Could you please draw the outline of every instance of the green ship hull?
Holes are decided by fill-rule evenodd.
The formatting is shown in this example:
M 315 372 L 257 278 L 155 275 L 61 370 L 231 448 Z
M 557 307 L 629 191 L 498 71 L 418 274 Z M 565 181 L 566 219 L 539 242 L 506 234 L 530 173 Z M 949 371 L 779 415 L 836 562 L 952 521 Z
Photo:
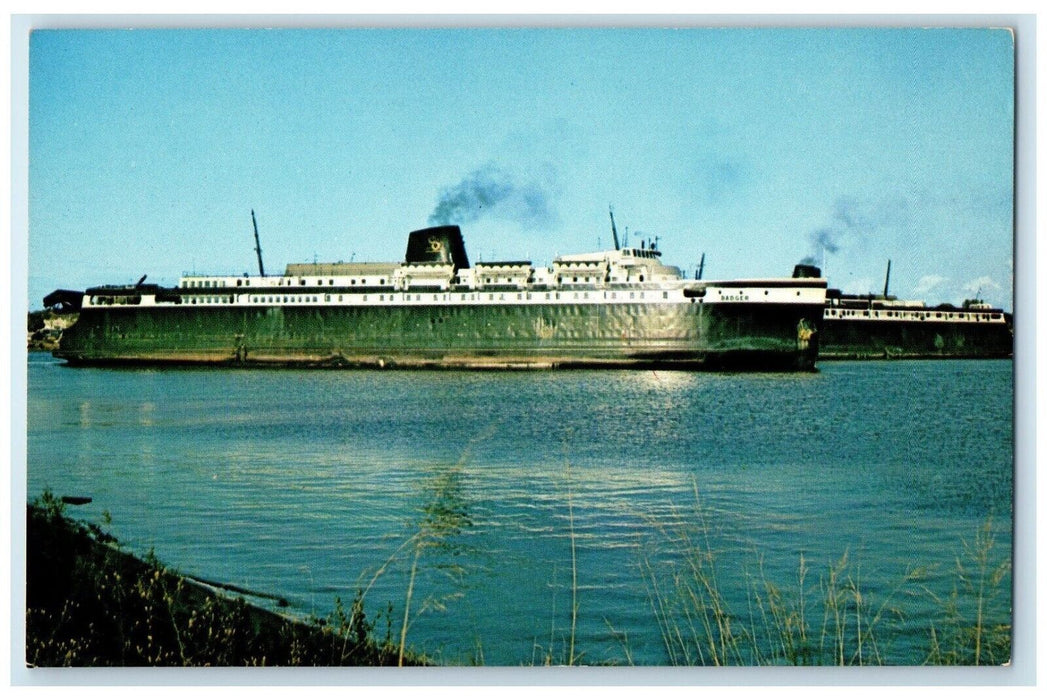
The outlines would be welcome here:
M 77 322 L 64 333 L 55 356 L 74 364 L 123 364 L 146 363 L 219 364 L 246 366 L 413 367 L 622 367 L 675 366 L 683 368 L 811 370 L 817 357 L 816 306 L 725 304 L 563 304 L 551 305 L 336 307 L 285 306 L 260 308 L 197 307 L 170 309 L 115 307 L 82 311 Z
M 996 323 L 992 324 L 870 321 L 855 322 L 839 319 L 823 319 L 821 330 L 820 358 L 825 360 L 840 359 L 922 359 L 944 358 L 983 359 L 1011 357 L 1013 353 L 1013 337 L 1008 325 Z

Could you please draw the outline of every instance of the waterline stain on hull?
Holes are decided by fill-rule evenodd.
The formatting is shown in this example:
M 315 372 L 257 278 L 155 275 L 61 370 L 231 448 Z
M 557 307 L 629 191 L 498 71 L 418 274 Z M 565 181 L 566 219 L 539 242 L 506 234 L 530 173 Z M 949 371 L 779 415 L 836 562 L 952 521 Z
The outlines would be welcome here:
M 817 337 L 801 340 L 796 330 L 819 313 L 816 305 L 677 304 L 559 305 L 344 307 L 281 307 L 255 308 L 203 307 L 173 310 L 132 308 L 85 309 L 77 323 L 66 331 L 56 355 L 72 364 L 159 364 L 255 366 L 502 369 L 637 368 L 809 370 L 815 365 Z

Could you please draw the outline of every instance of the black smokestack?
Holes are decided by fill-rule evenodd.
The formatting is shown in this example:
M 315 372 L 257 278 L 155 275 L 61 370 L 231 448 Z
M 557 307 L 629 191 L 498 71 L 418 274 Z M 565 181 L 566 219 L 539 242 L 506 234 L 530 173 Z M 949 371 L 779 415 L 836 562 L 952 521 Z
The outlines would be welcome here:
M 516 183 L 508 173 L 494 165 L 488 165 L 469 174 L 456 185 L 445 189 L 428 220 L 429 224 L 435 226 L 468 223 L 485 216 L 491 216 L 514 221 L 529 229 L 546 227 L 556 219 L 546 189 L 538 182 Z

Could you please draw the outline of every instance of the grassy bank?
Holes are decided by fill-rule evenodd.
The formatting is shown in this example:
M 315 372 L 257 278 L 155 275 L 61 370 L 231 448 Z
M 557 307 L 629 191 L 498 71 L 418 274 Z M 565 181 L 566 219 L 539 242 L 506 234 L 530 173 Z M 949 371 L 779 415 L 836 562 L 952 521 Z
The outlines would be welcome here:
M 1011 660 L 1010 585 L 1011 560 L 1008 552 L 997 551 L 991 518 L 969 539 L 964 539 L 950 571 L 930 566 L 912 566 L 892 583 L 873 585 L 863 578 L 861 567 L 844 552 L 837 561 L 814 570 L 801 552 L 793 581 L 770 578 L 765 571 L 763 557 L 757 554 L 751 567 L 725 564 L 711 540 L 707 518 L 696 494 L 691 531 L 662 532 L 663 541 L 673 545 L 668 566 L 656 566 L 650 556 L 640 563 L 652 609 L 659 626 L 665 651 L 672 665 L 752 666 L 783 665 L 877 666 L 882 665 L 991 666 L 1006 664 Z M 737 604 L 739 597 L 733 590 L 741 583 L 745 604 Z M 942 580 L 952 589 L 942 593 Z
M 248 604 L 243 597 L 220 596 L 215 589 L 174 572 L 151 556 L 141 560 L 124 551 L 113 538 L 94 525 L 78 523 L 65 516 L 64 503 L 47 493 L 28 507 L 26 570 L 26 664 L 32 666 L 332 666 L 418 664 L 425 661 L 402 650 L 390 641 L 391 631 L 387 628 L 382 639 L 376 635 L 376 625 L 365 617 L 359 599 L 346 607 L 338 600 L 329 618 L 300 622 Z

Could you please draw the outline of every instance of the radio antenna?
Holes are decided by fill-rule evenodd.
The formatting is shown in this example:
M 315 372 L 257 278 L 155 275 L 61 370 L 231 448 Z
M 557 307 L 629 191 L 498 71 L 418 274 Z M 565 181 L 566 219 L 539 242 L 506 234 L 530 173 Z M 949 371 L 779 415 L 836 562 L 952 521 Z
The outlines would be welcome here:
M 257 255 L 259 271 L 260 276 L 264 277 L 265 275 L 261 249 L 257 224 L 254 212 L 252 208 L 251 214 L 254 231 L 254 235 L 256 246 L 255 250 Z

